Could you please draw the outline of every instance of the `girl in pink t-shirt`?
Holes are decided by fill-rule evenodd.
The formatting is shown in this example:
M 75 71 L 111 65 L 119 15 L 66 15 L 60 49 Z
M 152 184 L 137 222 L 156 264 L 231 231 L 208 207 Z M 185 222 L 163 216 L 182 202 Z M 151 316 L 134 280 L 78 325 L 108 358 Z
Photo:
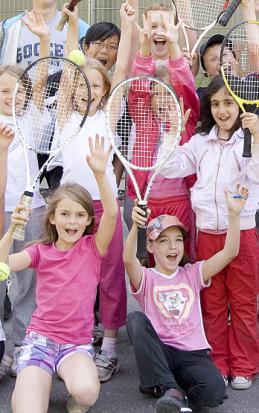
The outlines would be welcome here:
M 90 155 L 86 158 L 97 182 L 103 207 L 103 212 L 96 235 L 91 235 L 94 224 L 94 211 L 92 198 L 86 189 L 77 184 L 66 184 L 59 187 L 50 198 L 43 225 L 43 238 L 21 252 L 9 256 L 9 266 L 12 271 L 19 271 L 31 267 L 35 269 L 37 281 L 36 292 L 36 308 L 32 316 L 23 345 L 19 353 L 18 364 L 18 375 L 12 399 L 13 412 L 31 411 L 31 405 L 35 411 L 47 412 L 52 379 L 55 373 L 63 379 L 70 395 L 67 407 L 68 412 L 80 411 L 85 413 L 95 402 L 99 393 L 98 371 L 93 360 L 92 333 L 94 322 L 93 311 L 102 260 L 106 253 L 114 232 L 117 216 L 117 204 L 106 173 L 106 168 L 110 150 L 104 151 L 104 139 L 96 135 L 95 145 L 89 137 Z M 13 213 L 11 226 L 0 242 L 0 261 L 6 262 L 13 241 L 12 237 L 17 224 L 23 224 L 26 220 L 20 212 L 26 208 L 19 204 Z
M 236 193 L 232 196 L 226 191 L 226 199 L 229 216 L 229 225 L 224 248 L 206 261 L 197 262 L 193 264 L 186 264 L 186 259 L 184 251 L 184 241 L 186 237 L 186 228 L 174 215 L 161 215 L 150 221 L 147 228 L 147 250 L 154 255 L 155 268 L 143 268 L 136 257 L 138 225 L 145 225 L 147 218 L 143 217 L 144 212 L 138 207 L 134 206 L 132 215 L 133 225 L 125 244 L 123 257 L 127 273 L 131 282 L 130 290 L 140 304 L 142 312 L 133 312 L 128 316 L 127 327 L 128 333 L 133 344 L 140 378 L 140 391 L 145 394 L 160 397 L 156 406 L 156 413 L 162 413 L 166 411 L 179 412 L 184 408 L 189 412 L 188 401 L 191 407 L 198 410 L 204 407 L 213 407 L 222 403 L 225 396 L 226 388 L 223 377 L 212 361 L 210 354 L 211 348 L 206 338 L 203 326 L 200 303 L 200 291 L 210 285 L 210 279 L 227 265 L 239 252 L 240 235 L 239 216 L 248 196 L 248 189 L 237 185 Z

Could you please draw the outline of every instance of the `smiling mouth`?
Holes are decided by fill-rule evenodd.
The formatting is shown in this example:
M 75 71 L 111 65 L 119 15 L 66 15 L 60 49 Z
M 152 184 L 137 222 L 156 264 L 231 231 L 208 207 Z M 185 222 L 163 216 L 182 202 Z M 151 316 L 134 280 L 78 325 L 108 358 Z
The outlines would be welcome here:
M 77 230 L 69 229 L 67 229 L 65 230 L 68 235 L 75 235 L 77 232 Z
M 166 42 L 167 41 L 160 39 L 162 40 L 154 39 L 154 42 L 156 46 L 165 46 Z

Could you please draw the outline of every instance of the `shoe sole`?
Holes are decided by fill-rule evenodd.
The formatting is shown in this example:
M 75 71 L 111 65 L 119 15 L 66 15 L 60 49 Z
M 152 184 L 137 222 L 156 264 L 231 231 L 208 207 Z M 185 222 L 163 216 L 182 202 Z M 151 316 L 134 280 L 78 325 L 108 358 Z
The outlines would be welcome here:
M 105 376 L 107 377 L 100 378 L 99 376 L 99 381 L 102 383 L 109 381 L 111 379 L 112 375 L 117 374 L 119 371 L 120 367 L 118 364 L 115 368 L 110 371 L 109 375 Z
M 156 406 L 156 413 L 180 413 L 181 411 L 181 404 L 176 404 L 174 401 L 173 402 L 171 397 L 165 398 L 167 397 L 163 397 L 163 399 L 157 401 Z
M 252 383 L 248 385 L 249 384 L 232 384 L 231 382 L 231 387 L 235 390 L 244 390 L 249 389 L 252 385 Z

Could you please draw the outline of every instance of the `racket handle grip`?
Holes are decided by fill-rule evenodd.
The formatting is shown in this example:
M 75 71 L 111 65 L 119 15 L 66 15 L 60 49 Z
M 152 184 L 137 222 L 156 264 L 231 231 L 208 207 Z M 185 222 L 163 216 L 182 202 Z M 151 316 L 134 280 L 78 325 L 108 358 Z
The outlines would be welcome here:
M 137 248 L 137 258 L 140 260 L 147 258 L 147 254 L 146 243 L 147 238 L 146 236 L 147 230 L 146 226 L 139 226 L 138 229 Z M 147 216 L 147 205 L 141 204 L 143 205 L 139 204 L 138 205 L 145 213 Z
M 219 24 L 222 26 L 226 26 L 234 13 L 239 6 L 241 4 L 242 0 L 233 0 L 230 5 L 229 5 L 225 11 L 221 16 L 219 19 Z
M 66 15 L 62 15 L 62 16 L 59 22 L 55 28 L 58 31 L 62 31 L 65 25 L 69 19 L 70 18 Z
M 242 156 L 246 158 L 251 158 L 251 134 L 249 130 L 249 129 L 246 128 L 244 131 L 244 141 L 243 152 Z
M 17 225 L 13 234 L 13 239 L 17 240 L 24 241 L 25 237 L 25 229 L 26 225 L 20 224 L 22 225 Z M 22 199 L 21 203 L 25 206 L 29 208 L 30 208 L 32 203 L 33 193 L 28 191 L 25 191 L 23 196 Z M 26 212 L 22 214 L 26 217 L 28 217 L 29 211 L 29 210 Z

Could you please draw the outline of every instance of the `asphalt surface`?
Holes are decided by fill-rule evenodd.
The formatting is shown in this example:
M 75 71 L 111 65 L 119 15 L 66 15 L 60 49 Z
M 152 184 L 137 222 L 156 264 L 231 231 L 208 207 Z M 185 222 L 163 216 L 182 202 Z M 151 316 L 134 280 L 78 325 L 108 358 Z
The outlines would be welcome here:
M 90 409 L 89 413 L 155 413 L 155 400 L 147 397 L 139 393 L 138 386 L 139 385 L 135 360 L 132 347 L 127 335 L 125 328 L 119 331 L 118 345 L 118 349 L 120 364 L 121 368 L 117 375 L 113 376 L 110 381 L 102 385 L 99 399 L 95 405 Z M 229 386 L 227 391 L 228 399 L 220 407 L 212 409 L 204 409 L 201 413 L 259 413 L 259 375 L 250 389 L 241 391 L 234 390 Z M 66 413 L 65 408 L 67 393 L 63 382 L 54 378 L 48 413 Z M 15 383 L 15 379 L 9 377 L 0 382 L 0 413 L 11 413 L 10 402 L 11 396 Z M 12 345 L 10 340 L 11 332 L 11 322 L 9 321 L 5 326 L 7 338 L 7 347 L 10 351 Z M 128 312 L 138 309 L 138 305 L 132 297 L 128 297 Z M 34 413 L 33 407 L 28 413 Z

